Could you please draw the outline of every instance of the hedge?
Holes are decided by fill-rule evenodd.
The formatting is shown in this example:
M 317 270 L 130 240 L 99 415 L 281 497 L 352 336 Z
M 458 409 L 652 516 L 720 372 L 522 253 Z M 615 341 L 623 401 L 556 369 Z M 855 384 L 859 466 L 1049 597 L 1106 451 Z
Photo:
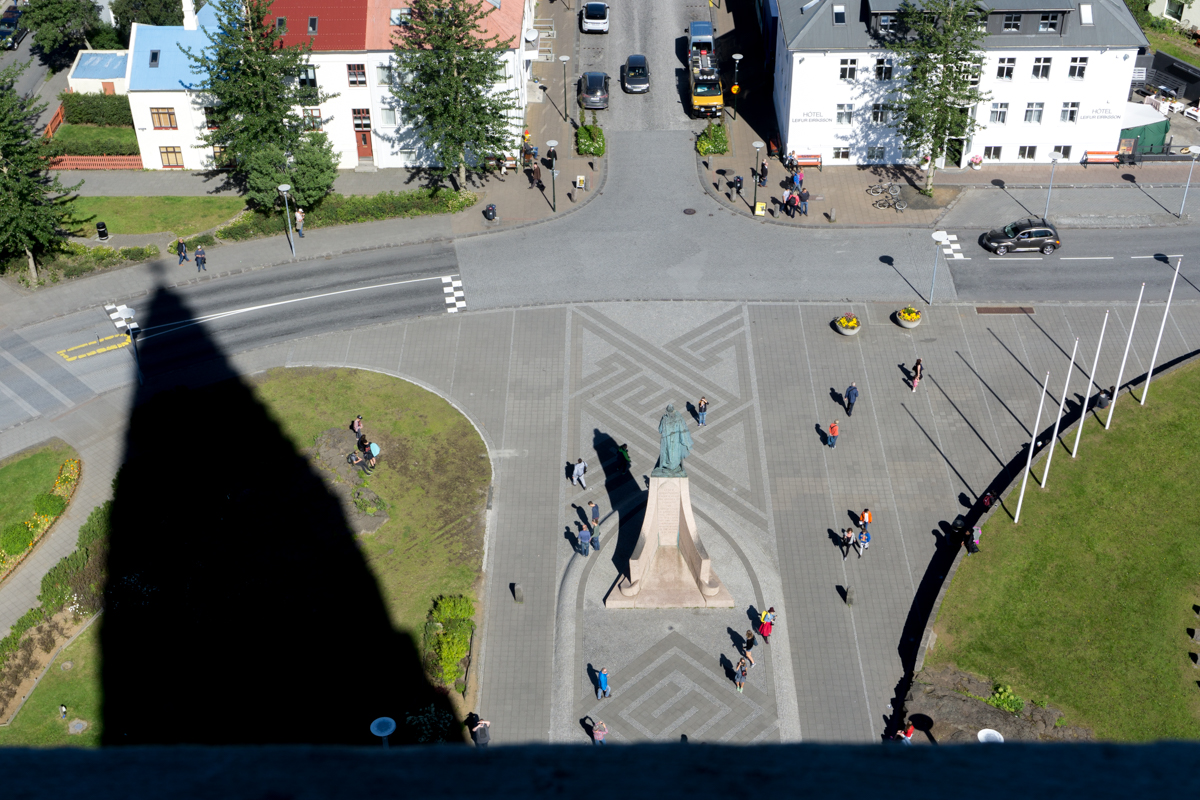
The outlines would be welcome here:
M 580 126 L 576 132 L 576 142 L 577 152 L 581 155 L 603 156 L 605 152 L 605 137 L 602 129 L 598 124 Z
M 64 93 L 58 95 L 64 109 L 64 121 L 70 124 L 87 124 L 114 127 L 135 127 L 128 95 L 112 95 L 85 93 Z

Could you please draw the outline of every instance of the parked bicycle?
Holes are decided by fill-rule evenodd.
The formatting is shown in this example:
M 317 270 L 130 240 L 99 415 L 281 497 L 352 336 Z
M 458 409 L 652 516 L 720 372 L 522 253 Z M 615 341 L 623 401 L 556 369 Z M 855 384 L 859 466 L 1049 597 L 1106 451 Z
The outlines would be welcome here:
M 893 195 L 882 197 L 874 202 L 873 207 L 881 209 L 894 208 L 900 213 L 908 207 L 908 203 L 897 196 Z
M 873 196 L 878 196 L 882 194 L 887 193 L 894 197 L 899 195 L 901 191 L 900 185 L 892 182 L 885 182 L 870 186 L 867 191 Z

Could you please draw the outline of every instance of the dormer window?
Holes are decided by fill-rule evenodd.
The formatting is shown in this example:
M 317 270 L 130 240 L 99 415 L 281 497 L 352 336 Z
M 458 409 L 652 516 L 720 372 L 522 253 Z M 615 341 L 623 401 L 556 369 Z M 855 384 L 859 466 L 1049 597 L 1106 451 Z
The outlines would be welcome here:
M 399 9 L 391 9 L 390 16 L 390 24 L 393 26 L 403 26 L 411 24 L 411 8 L 401 8 Z
M 895 30 L 896 19 L 893 15 L 883 14 L 878 16 L 878 27 L 881 32 L 890 32 Z
M 160 56 L 160 50 L 151 50 L 149 60 L 149 68 L 156 68 L 159 66 Z
M 833 7 L 834 25 L 846 25 L 846 7 L 843 5 L 834 5 Z
M 1041 32 L 1057 32 L 1059 24 L 1059 14 L 1055 13 L 1041 14 L 1038 31 Z
M 316 35 L 318 32 L 318 17 L 313 16 L 308 18 L 308 35 Z
M 1004 16 L 1003 29 L 1004 32 L 1019 32 L 1021 16 L 1020 14 L 1007 14 Z
M 287 29 L 287 21 L 286 17 L 276 17 L 276 30 L 281 33 L 285 33 Z
M 1089 3 L 1081 3 L 1079 7 L 1080 15 L 1080 21 L 1082 25 L 1090 26 L 1094 24 L 1093 19 L 1093 4 Z

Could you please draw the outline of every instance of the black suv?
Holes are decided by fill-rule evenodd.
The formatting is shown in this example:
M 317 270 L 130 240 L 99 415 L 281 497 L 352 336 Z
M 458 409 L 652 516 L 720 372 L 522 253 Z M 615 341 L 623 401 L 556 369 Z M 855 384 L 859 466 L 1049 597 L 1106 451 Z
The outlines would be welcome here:
M 990 230 L 983 238 L 983 245 L 1000 256 L 1012 251 L 1030 251 L 1037 250 L 1049 255 L 1062 245 L 1056 228 L 1044 219 L 1027 218 L 1010 224 L 1001 229 Z

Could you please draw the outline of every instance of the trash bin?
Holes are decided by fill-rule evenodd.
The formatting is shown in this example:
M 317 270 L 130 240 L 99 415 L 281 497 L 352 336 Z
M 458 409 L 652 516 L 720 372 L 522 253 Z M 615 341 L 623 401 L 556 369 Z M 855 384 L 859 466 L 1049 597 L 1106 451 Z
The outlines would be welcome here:
M 109 236 L 106 224 L 103 222 L 98 222 L 96 226 L 98 237 L 101 241 L 108 241 Z
M 488 204 L 485 208 L 483 213 L 486 220 L 491 221 L 495 220 L 497 215 L 496 208 L 495 204 Z

